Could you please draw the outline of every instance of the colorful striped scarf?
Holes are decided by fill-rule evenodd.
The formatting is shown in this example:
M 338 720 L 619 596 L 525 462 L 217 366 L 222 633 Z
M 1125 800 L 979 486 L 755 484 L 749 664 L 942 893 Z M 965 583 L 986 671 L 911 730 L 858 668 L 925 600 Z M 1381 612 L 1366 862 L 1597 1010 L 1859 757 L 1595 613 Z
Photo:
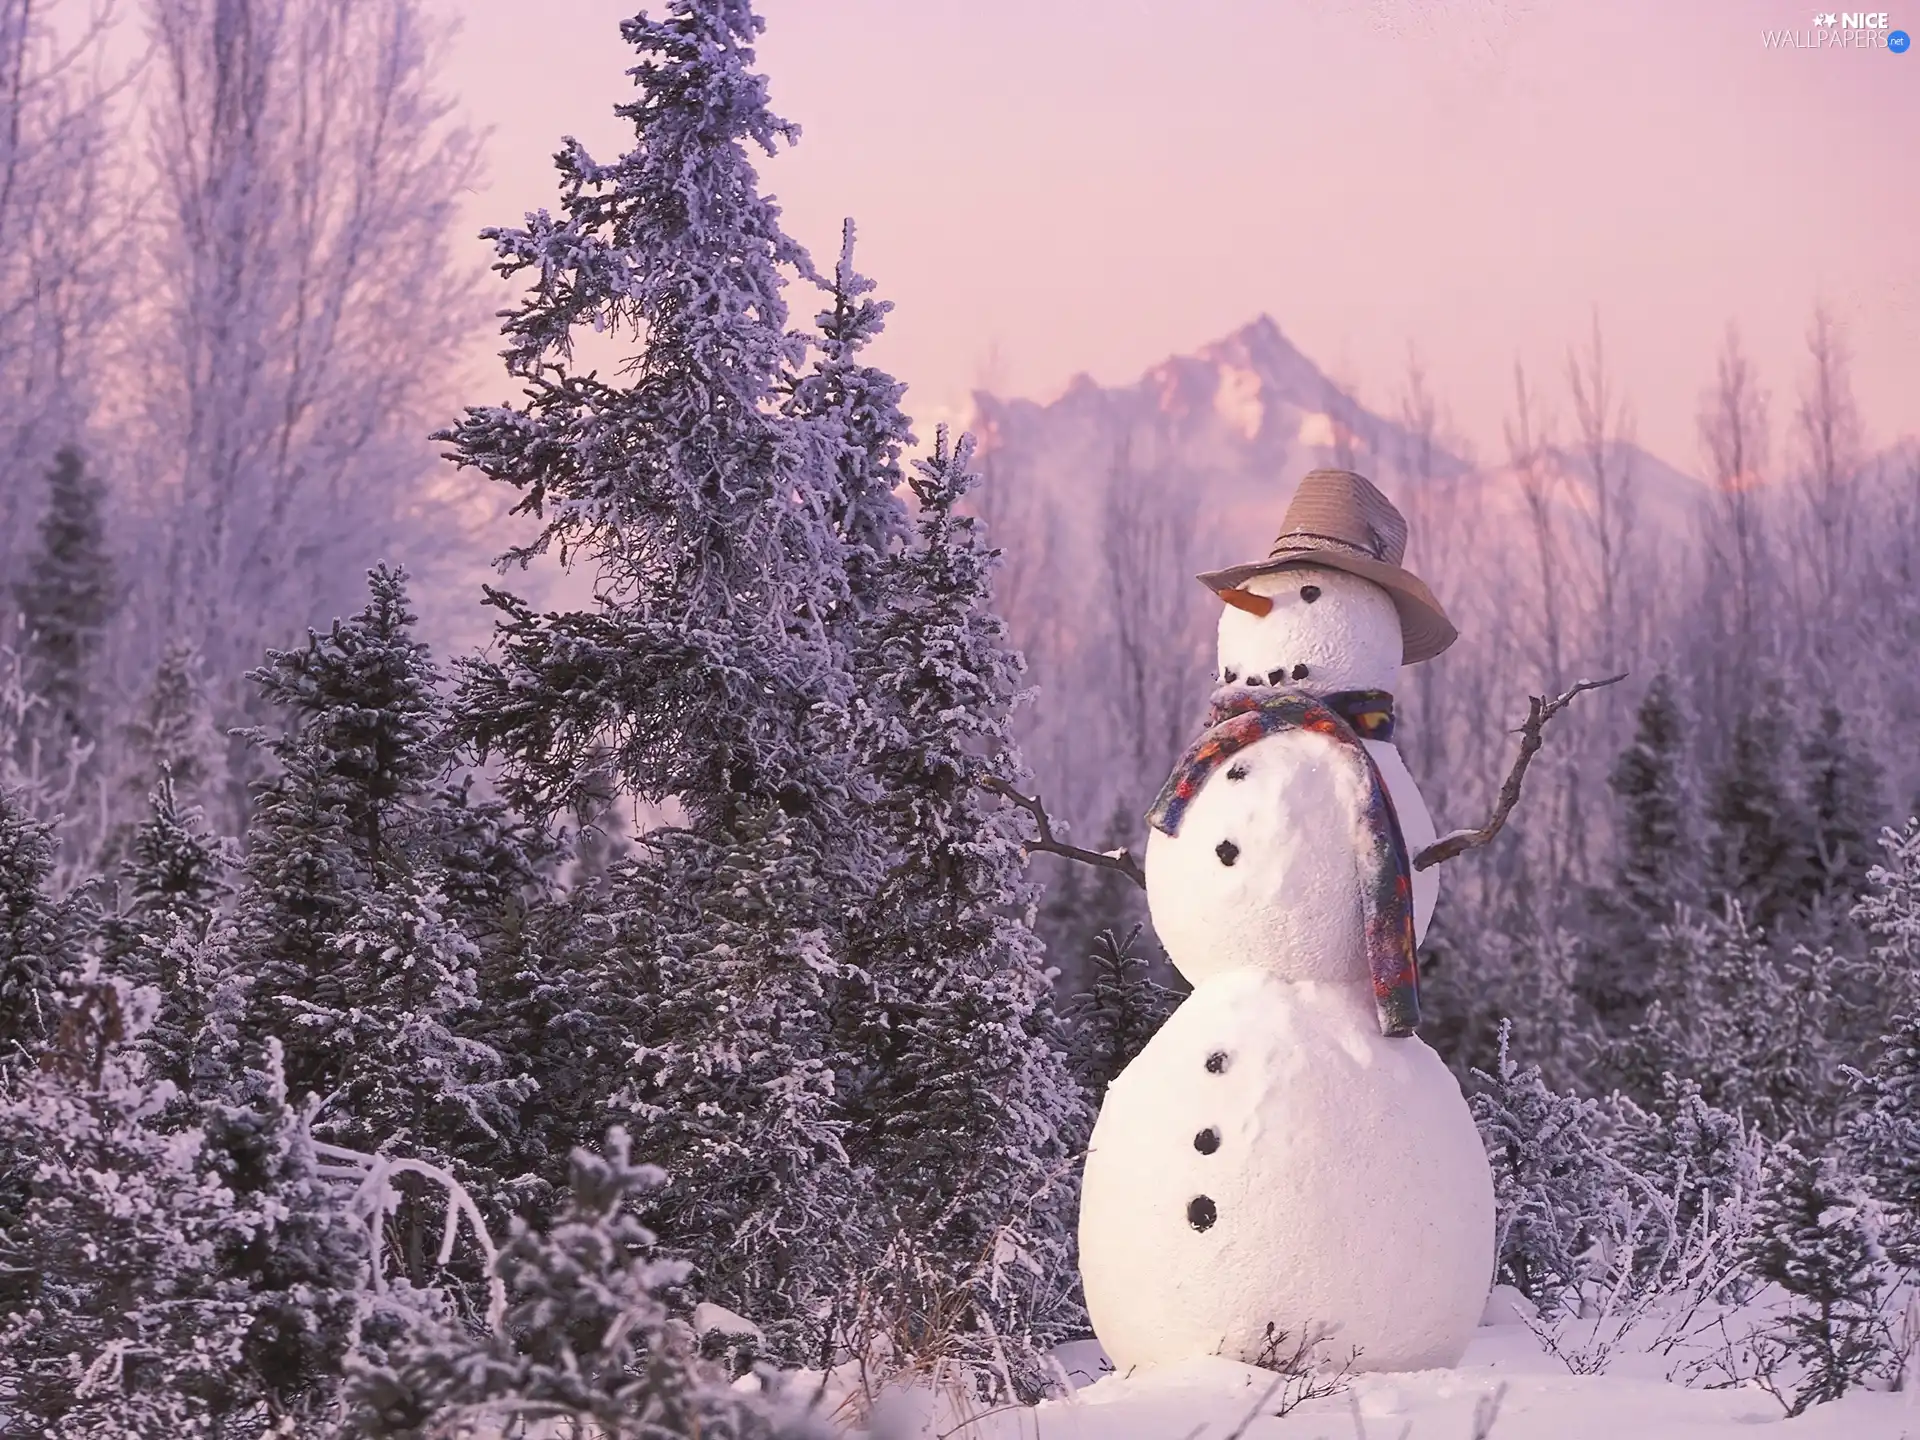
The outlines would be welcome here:
M 1236 687 L 1216 693 L 1205 730 L 1179 761 L 1145 819 L 1168 836 L 1175 836 L 1188 806 L 1216 769 L 1239 751 L 1281 730 L 1304 729 L 1326 736 L 1366 783 L 1365 833 L 1369 837 L 1361 887 L 1363 933 L 1381 1033 L 1396 1039 L 1414 1034 L 1420 1021 L 1410 861 L 1402 831 L 1379 769 L 1360 737 L 1387 739 L 1392 735 L 1391 697 L 1381 692 L 1346 692 L 1321 699 L 1296 690 Z

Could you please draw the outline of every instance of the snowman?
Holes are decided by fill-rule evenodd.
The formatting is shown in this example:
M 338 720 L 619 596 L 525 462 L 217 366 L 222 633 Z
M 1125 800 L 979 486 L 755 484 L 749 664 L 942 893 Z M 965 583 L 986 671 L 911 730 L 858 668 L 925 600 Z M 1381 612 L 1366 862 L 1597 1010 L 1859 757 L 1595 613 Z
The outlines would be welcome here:
M 1400 667 L 1438 655 L 1457 634 L 1424 584 L 1401 567 L 1408 531 L 1401 514 L 1361 475 L 1321 469 L 1303 480 L 1268 559 L 1199 577 L 1227 603 L 1218 628 L 1219 677 L 1207 730 L 1182 759 L 1150 815 L 1145 867 L 1150 915 L 1170 959 L 1195 989 L 1107 1092 L 1088 1151 L 1078 1234 L 1085 1298 L 1096 1335 L 1119 1371 L 1216 1354 L 1254 1364 L 1286 1358 L 1305 1336 L 1325 1336 L 1331 1355 L 1364 1370 L 1411 1370 L 1457 1364 L 1483 1309 L 1494 1265 L 1494 1199 L 1485 1152 L 1456 1080 L 1420 1038 L 1414 952 L 1433 910 L 1438 878 L 1408 861 L 1435 838 L 1433 821 L 1393 741 L 1391 693 Z

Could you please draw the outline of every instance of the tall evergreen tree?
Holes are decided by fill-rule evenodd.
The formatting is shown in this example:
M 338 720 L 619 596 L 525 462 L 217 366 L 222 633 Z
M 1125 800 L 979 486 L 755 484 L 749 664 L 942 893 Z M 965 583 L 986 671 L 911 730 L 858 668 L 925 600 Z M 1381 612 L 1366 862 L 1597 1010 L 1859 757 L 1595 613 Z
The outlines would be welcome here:
M 1664 672 L 1655 676 L 1637 712 L 1634 739 L 1616 761 L 1608 779 L 1619 808 L 1617 861 L 1614 888 L 1617 896 L 1638 922 L 1649 927 L 1671 921 L 1677 903 L 1693 901 L 1698 877 L 1694 819 L 1686 769 L 1686 723 L 1670 676 Z
M 653 802 L 676 796 L 699 832 L 715 839 L 769 800 L 824 827 L 845 798 L 844 766 L 818 736 L 848 704 L 846 668 L 827 627 L 848 593 L 839 540 L 827 515 L 839 509 L 838 449 L 820 429 L 779 411 L 806 345 L 786 330 L 785 278 L 811 267 L 760 190 L 747 152 L 796 138 L 794 128 L 770 114 L 750 46 L 762 25 L 745 0 L 674 0 L 664 18 L 623 21 L 639 95 L 615 111 L 635 127 L 634 148 L 604 165 L 570 139 L 557 158 L 562 192 L 558 218 L 541 211 L 524 230 L 490 229 L 503 276 L 533 276 L 529 294 L 506 322 L 508 368 L 531 394 L 527 405 L 474 408 L 445 435 L 457 461 L 524 492 L 518 508 L 546 522 L 530 551 L 591 559 L 599 576 L 594 608 L 545 616 L 498 590 L 500 658 L 466 665 L 462 709 L 470 739 L 507 760 L 513 788 L 540 809 L 572 804 L 605 757 L 624 788 Z M 589 327 L 640 343 L 618 386 L 569 367 L 575 329 Z
M 497 590 L 498 656 L 462 667 L 461 732 L 482 755 L 501 757 L 507 797 L 538 815 L 578 806 L 604 778 L 650 805 L 672 801 L 687 823 L 651 834 L 599 882 L 604 911 L 568 950 L 565 994 L 549 985 L 526 1013 L 575 1051 L 561 1078 L 585 1108 L 564 1119 L 587 1141 L 607 1119 L 625 1118 L 641 1151 L 669 1172 L 646 1217 L 713 1299 L 752 1316 L 797 1357 L 812 1360 L 847 1258 L 817 1241 L 849 1207 L 855 1181 L 843 1149 L 829 1011 L 850 898 L 872 887 L 873 847 L 860 824 L 851 643 L 859 610 L 849 581 L 849 550 L 882 545 L 893 397 L 855 354 L 879 315 L 846 267 L 822 366 L 802 380 L 806 341 L 788 332 L 784 285 L 813 269 L 759 189 L 748 152 L 771 152 L 796 132 L 770 113 L 750 48 L 762 25 L 745 0 L 672 0 L 663 18 L 624 21 L 638 94 L 615 111 L 634 127 L 632 148 L 605 165 L 570 140 L 560 154 L 561 204 L 520 229 L 491 230 L 502 274 L 532 281 L 506 325 L 508 369 L 529 391 L 525 405 L 471 408 L 445 435 L 457 461 L 523 492 L 519 508 L 545 521 L 530 551 L 590 561 L 599 577 L 591 608 L 547 615 Z M 573 337 L 588 328 L 637 344 L 617 384 L 571 365 Z
M 1817 906 L 1834 918 L 1842 918 L 1861 891 L 1874 857 L 1874 842 L 1882 819 L 1881 768 L 1870 752 L 1847 731 L 1844 713 L 1833 704 L 1822 706 L 1816 727 L 1804 738 L 1800 752 L 1805 811 L 1810 823 L 1805 864 L 1809 886 L 1803 904 Z
M 39 528 L 39 545 L 29 559 L 27 577 L 16 586 L 31 680 L 46 704 L 38 740 L 53 753 L 73 743 L 90 744 L 100 737 L 98 661 L 108 623 L 116 607 L 117 593 L 113 562 L 107 548 L 101 485 L 88 473 L 78 449 L 61 449 L 49 474 L 48 504 Z
M 47 893 L 47 882 L 53 868 L 55 847 L 51 826 L 32 819 L 5 790 L 0 790 L 0 1076 L 30 1066 L 33 1055 L 52 1034 L 57 1017 L 63 914 Z
M 319 1127 L 332 1138 L 369 1150 L 395 1145 L 445 1164 L 497 1144 L 513 1100 L 528 1090 L 489 1045 L 461 1032 L 465 1014 L 477 1006 L 478 949 L 447 902 L 442 881 L 448 861 L 459 862 L 463 888 L 484 895 L 483 872 L 500 861 L 476 851 L 470 806 L 448 825 L 446 707 L 428 649 L 416 639 L 403 573 L 380 566 L 370 573 L 368 606 L 297 651 L 275 652 L 253 678 L 267 698 L 289 713 L 289 731 L 265 743 L 282 768 L 259 801 L 235 916 L 219 941 L 229 982 L 243 993 L 242 1058 L 276 1035 L 284 1046 L 289 1087 L 330 1100 Z
M 1710 882 L 1717 893 L 1738 899 L 1755 924 L 1770 934 L 1799 911 L 1811 877 L 1806 841 L 1811 828 L 1786 768 L 1788 757 L 1794 753 L 1790 720 L 1776 686 L 1771 688 L 1735 718 L 1726 760 L 1713 778 L 1708 810 L 1712 828 L 1708 840 Z
M 1633 741 L 1618 757 L 1608 778 L 1616 803 L 1617 852 L 1612 887 L 1591 895 L 1597 929 L 1580 960 L 1578 988 L 1603 1023 L 1617 1035 L 1636 1022 L 1655 998 L 1658 963 L 1655 938 L 1661 926 L 1673 923 L 1679 906 L 1699 903 L 1700 864 L 1695 841 L 1697 827 L 1686 749 L 1686 721 L 1670 675 L 1657 674 L 1638 708 Z
M 196 649 L 188 642 L 174 641 L 167 646 L 124 734 L 130 763 L 125 783 L 134 799 L 143 801 L 163 773 L 170 779 L 177 795 L 188 804 L 211 804 L 223 777 L 226 743 L 215 727 Z
M 973 483 L 970 441 L 949 445 L 944 428 L 911 482 L 920 510 L 918 543 L 887 566 L 887 602 L 862 661 L 862 696 L 869 718 L 868 758 L 876 778 L 889 874 L 853 931 L 855 1076 L 851 1149 L 893 1208 L 887 1231 L 915 1236 L 917 1254 L 970 1281 L 981 1360 L 1010 1339 L 1035 1344 L 1060 1337 L 1074 1320 L 1044 1284 L 1072 1270 L 1072 1190 L 1065 1172 L 1086 1125 L 1086 1100 L 1068 1072 L 1039 945 L 1025 920 L 1036 901 L 1011 811 L 991 798 L 985 782 L 1019 785 L 1025 778 L 1010 727 L 1021 667 L 991 606 L 991 574 L 999 559 L 957 507 Z M 1027 1253 L 1037 1272 L 1005 1267 L 1009 1245 Z

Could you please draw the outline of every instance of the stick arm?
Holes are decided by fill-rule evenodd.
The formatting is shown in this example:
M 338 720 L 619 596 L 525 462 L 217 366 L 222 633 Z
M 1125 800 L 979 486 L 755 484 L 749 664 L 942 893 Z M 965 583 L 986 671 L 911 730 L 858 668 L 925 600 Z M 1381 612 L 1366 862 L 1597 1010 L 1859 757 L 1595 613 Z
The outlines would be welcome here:
M 1517 732 L 1522 740 L 1487 823 L 1475 828 L 1453 830 L 1423 850 L 1413 859 L 1414 868 L 1421 871 L 1491 843 L 1499 834 L 1520 797 L 1524 777 L 1534 755 L 1543 747 L 1545 726 L 1584 692 L 1608 687 L 1627 679 L 1626 672 L 1601 680 L 1582 680 L 1554 698 L 1529 696 L 1529 715 Z

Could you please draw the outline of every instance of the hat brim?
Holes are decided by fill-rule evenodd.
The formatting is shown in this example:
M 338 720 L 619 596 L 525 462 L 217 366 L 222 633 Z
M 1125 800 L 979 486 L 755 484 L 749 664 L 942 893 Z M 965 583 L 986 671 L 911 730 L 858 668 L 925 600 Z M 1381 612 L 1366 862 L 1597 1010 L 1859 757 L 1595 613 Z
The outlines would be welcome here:
M 1459 638 L 1457 630 L 1423 582 L 1405 570 L 1382 561 L 1329 549 L 1302 549 L 1265 560 L 1200 574 L 1197 579 L 1215 593 L 1241 586 L 1247 579 L 1288 569 L 1309 566 L 1336 569 L 1374 582 L 1390 592 L 1400 616 L 1403 636 L 1403 665 L 1419 664 L 1444 652 Z

